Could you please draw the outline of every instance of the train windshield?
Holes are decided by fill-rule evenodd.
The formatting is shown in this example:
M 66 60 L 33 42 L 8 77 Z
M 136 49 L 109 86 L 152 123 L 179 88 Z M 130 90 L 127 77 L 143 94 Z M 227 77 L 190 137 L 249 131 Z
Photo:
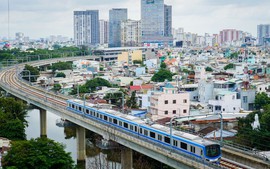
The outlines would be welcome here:
M 211 157 L 215 157 L 220 155 L 220 145 L 208 145 L 210 146 L 206 146 L 206 156 Z

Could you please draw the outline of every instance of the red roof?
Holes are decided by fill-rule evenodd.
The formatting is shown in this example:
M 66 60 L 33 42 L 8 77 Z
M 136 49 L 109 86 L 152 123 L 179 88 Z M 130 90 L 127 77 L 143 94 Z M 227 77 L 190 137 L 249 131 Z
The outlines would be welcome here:
M 151 84 L 148 84 L 144 85 L 140 85 L 134 86 L 130 86 L 130 90 L 134 91 L 134 90 L 138 91 L 146 89 L 152 89 L 154 86 Z

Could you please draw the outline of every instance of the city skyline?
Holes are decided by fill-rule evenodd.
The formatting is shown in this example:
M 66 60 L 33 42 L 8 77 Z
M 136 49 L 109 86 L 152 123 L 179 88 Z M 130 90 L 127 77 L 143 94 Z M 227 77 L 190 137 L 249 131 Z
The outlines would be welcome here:
M 116 0 L 112 1 L 108 0 L 103 0 L 90 2 L 85 0 L 79 0 L 75 2 L 70 0 L 66 0 L 65 3 L 57 1 L 48 0 L 44 1 L 40 0 L 27 0 L 27 3 L 17 0 L 10 0 L 10 37 L 14 38 L 16 32 L 23 32 L 25 36 L 29 36 L 32 38 L 47 37 L 51 35 L 61 35 L 73 38 L 73 11 L 78 10 L 99 10 L 100 18 L 101 19 L 109 20 L 109 10 L 113 8 L 128 8 L 128 18 L 138 20 L 140 19 L 140 0 L 135 1 L 129 0 Z M 186 32 L 191 32 L 201 34 L 208 33 L 212 34 L 217 33 L 223 29 L 236 29 L 250 32 L 253 36 L 257 36 L 257 25 L 262 24 L 270 24 L 270 12 L 268 8 L 270 1 L 266 0 L 257 0 L 259 1 L 247 0 L 243 1 L 239 0 L 222 0 L 218 1 L 210 0 L 194 0 L 190 2 L 183 0 L 164 0 L 165 4 L 172 5 L 173 28 L 183 27 Z M 2 2 L 0 9 L 0 20 L 1 24 L 0 31 L 0 37 L 8 37 L 8 13 L 7 8 L 8 0 L 6 2 Z

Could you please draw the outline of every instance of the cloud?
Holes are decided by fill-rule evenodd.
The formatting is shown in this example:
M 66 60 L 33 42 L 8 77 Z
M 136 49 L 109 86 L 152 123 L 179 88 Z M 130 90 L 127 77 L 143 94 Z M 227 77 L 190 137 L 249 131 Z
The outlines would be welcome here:
M 66 36 L 73 37 L 73 11 L 78 10 L 99 10 L 100 19 L 108 19 L 109 15 L 109 10 L 113 8 L 128 8 L 128 14 L 129 18 L 139 20 L 140 18 L 140 0 L 22 0 L 10 0 L 10 26 L 11 36 L 14 37 L 16 32 L 24 32 L 25 35 L 33 38 L 44 37 L 51 35 L 56 35 L 60 34 Z M 234 28 L 249 32 L 256 36 L 256 28 L 258 24 L 270 23 L 270 12 L 269 8 L 270 4 L 270 0 L 193 0 L 189 1 L 185 0 L 165 0 L 165 3 L 173 6 L 173 27 L 183 27 L 187 31 L 202 34 L 206 32 L 211 33 L 217 33 L 221 30 L 227 28 Z M 0 37 L 7 36 L 7 0 L 1 2 L 0 11 Z

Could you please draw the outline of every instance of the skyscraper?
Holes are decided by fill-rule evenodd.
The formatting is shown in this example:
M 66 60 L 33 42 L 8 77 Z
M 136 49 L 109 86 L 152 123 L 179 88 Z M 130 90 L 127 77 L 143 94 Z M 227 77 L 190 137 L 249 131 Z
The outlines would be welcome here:
M 99 11 L 97 10 L 89 10 L 85 11 L 74 11 L 74 39 L 76 46 L 80 46 L 85 45 L 87 46 L 99 44 L 100 41 L 99 36 Z
M 100 44 L 107 44 L 108 42 L 109 26 L 109 25 L 108 21 L 102 20 L 99 21 L 100 33 Z
M 270 38 L 270 24 L 261 24 L 257 26 L 257 32 L 258 44 L 260 45 L 264 45 L 264 42 L 266 38 Z
M 122 47 L 127 46 L 125 47 L 137 46 L 141 46 L 141 23 L 140 21 L 132 20 L 128 20 L 126 21 L 122 21 L 121 24 L 121 45 Z
M 160 46 L 165 45 L 169 43 L 172 45 L 171 26 L 172 21 L 172 17 L 171 12 L 172 14 L 172 10 L 171 6 L 164 5 L 164 0 L 141 0 L 141 13 L 142 35 L 142 42 L 146 45 L 153 44 L 157 44 Z
M 126 21 L 128 17 L 127 16 L 127 9 L 125 8 L 114 8 L 116 9 L 111 9 L 109 12 L 109 47 L 121 47 L 121 23 L 122 21 Z
M 164 36 L 172 36 L 172 6 L 168 5 L 164 5 Z

